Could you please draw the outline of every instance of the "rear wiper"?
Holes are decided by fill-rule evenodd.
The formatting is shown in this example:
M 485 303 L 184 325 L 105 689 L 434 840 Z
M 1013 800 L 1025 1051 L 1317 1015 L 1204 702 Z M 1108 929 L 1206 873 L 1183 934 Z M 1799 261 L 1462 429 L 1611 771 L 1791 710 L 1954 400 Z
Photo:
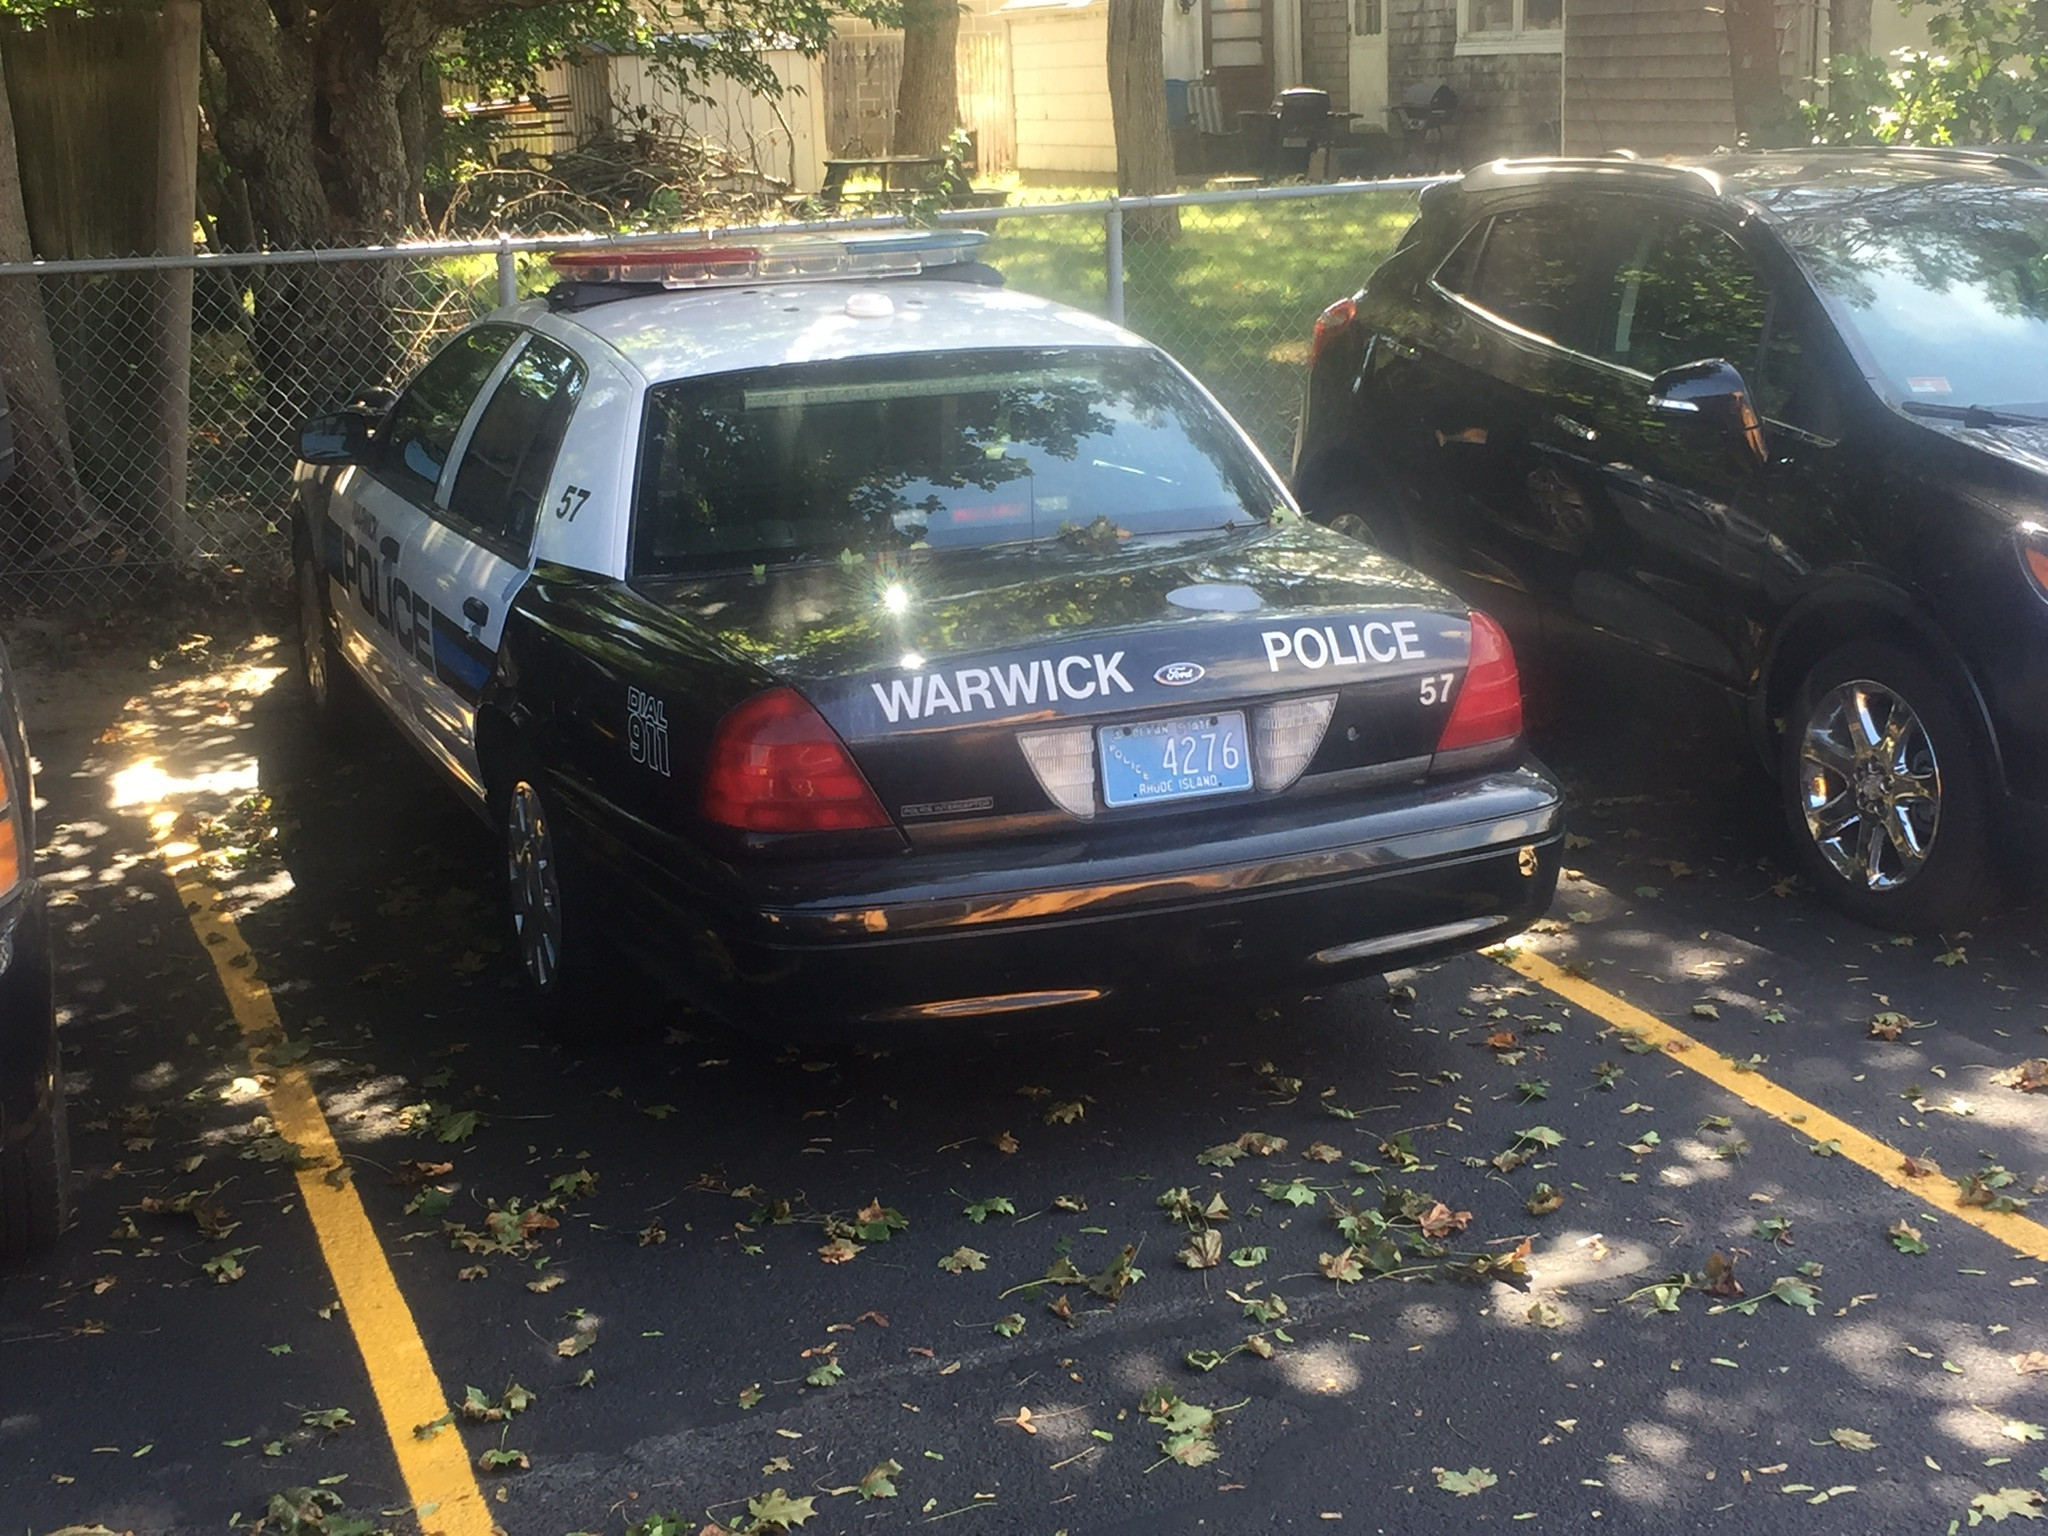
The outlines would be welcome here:
M 1954 406 L 1915 401 L 1901 402 L 1901 409 L 1912 414 L 1937 419 L 1957 421 L 1967 427 L 1983 427 L 2005 425 L 2033 425 L 2048 424 L 2048 417 L 1996 410 L 1978 405 Z

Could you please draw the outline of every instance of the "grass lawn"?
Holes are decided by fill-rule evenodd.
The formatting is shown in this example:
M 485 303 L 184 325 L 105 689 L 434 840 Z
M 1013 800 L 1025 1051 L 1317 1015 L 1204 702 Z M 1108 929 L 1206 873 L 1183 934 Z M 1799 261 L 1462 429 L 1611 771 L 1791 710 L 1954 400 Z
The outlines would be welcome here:
M 1288 469 L 1314 318 L 1329 302 L 1352 293 L 1392 250 L 1416 212 L 1416 193 L 1346 193 L 1291 201 L 1184 208 L 1181 237 L 1172 243 L 1126 243 L 1126 324 L 1177 357 L 1233 412 L 1283 473 Z M 1100 216 L 1052 216 L 998 221 L 987 258 L 1003 270 L 1014 288 L 1103 313 L 1106 293 L 1103 222 Z M 1025 197 L 1064 200 L 1101 196 L 1096 189 L 1033 190 Z

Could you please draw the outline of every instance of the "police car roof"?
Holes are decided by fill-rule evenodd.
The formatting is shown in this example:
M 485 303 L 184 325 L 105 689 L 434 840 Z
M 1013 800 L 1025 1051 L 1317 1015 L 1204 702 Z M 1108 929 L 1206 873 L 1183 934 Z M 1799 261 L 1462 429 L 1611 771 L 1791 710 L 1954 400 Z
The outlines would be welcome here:
M 1105 320 L 1043 298 L 956 281 L 891 279 L 886 281 L 811 281 L 748 287 L 692 289 L 623 299 L 571 313 L 548 315 L 543 305 L 526 306 L 520 318 L 568 337 L 579 331 L 603 339 L 652 382 L 790 363 L 961 349 L 1074 345 L 1143 347 L 1147 343 Z

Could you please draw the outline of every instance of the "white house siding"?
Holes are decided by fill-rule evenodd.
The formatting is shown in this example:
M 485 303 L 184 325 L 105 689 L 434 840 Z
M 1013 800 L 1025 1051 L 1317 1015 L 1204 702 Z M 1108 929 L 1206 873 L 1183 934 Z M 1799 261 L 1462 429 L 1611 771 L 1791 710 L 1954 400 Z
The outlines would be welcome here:
M 1116 153 L 1107 77 L 1107 7 L 1100 0 L 1085 7 L 1010 12 L 1010 46 L 1016 126 L 1017 169 L 1025 175 L 1042 177 L 1066 175 L 1113 179 L 1116 171 Z

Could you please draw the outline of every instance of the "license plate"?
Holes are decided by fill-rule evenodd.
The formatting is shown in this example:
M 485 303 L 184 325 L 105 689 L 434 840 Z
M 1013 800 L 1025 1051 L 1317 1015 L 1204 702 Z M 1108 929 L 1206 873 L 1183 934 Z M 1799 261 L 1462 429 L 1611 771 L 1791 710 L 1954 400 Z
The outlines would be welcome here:
M 1098 732 L 1105 804 L 1112 808 L 1248 790 L 1253 784 L 1246 743 L 1245 717 L 1241 711 L 1222 713 L 1103 727 Z

